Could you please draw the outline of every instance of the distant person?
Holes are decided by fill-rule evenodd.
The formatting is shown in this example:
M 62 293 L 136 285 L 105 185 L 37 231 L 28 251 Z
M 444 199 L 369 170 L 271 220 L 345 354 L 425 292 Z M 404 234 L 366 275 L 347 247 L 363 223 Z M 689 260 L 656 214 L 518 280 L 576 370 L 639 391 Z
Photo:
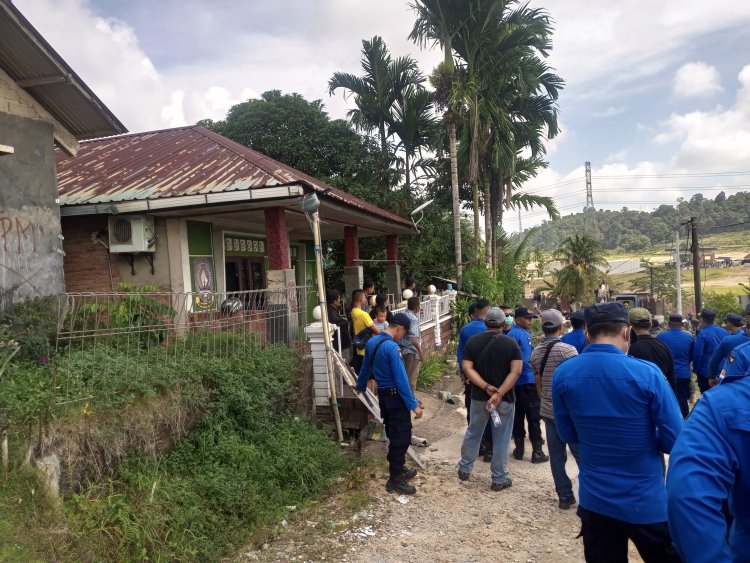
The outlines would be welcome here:
M 411 323 L 406 335 L 400 342 L 401 350 L 406 369 L 408 380 L 413 393 L 415 393 L 421 364 L 424 359 L 424 353 L 422 349 L 422 341 L 419 318 L 421 303 L 419 297 L 412 297 L 407 300 L 407 309 L 404 314 L 410 319 Z
M 378 335 L 380 331 L 374 323 L 369 314 L 362 309 L 366 300 L 365 294 L 363 290 L 355 290 L 352 294 L 352 309 L 351 313 L 352 321 L 352 329 L 355 337 L 367 329 L 373 335 Z M 365 348 L 357 348 L 353 354 L 351 364 L 357 374 L 359 375 L 365 352 Z
M 570 321 L 572 328 L 572 330 L 561 337 L 562 342 L 573 346 L 577 351 L 579 355 L 582 352 L 586 345 L 586 335 L 584 329 L 584 319 L 582 311 L 576 311 L 570 314 Z
M 343 357 L 350 359 L 351 338 L 349 322 L 347 318 L 341 314 L 342 296 L 338 290 L 329 289 L 326 296 L 327 310 L 329 323 L 336 325 L 339 330 L 334 334 L 333 341 L 333 345 L 335 350 L 341 349 Z
M 544 452 L 542 446 L 544 442 L 541 433 L 540 398 L 535 384 L 534 373 L 530 363 L 530 358 L 533 350 L 530 331 L 532 319 L 538 317 L 523 307 L 518 307 L 515 311 L 515 325 L 507 336 L 516 340 L 522 353 L 523 365 L 521 375 L 516 382 L 515 390 L 516 402 L 513 429 L 513 438 L 515 445 L 513 452 L 513 457 L 518 460 L 523 459 L 524 453 L 526 431 L 524 421 L 527 423 L 529 436 L 532 446 L 531 463 L 545 463 L 550 459 Z
M 667 520 L 666 493 L 661 453 L 669 453 L 684 423 L 675 397 L 661 371 L 652 363 L 627 356 L 631 329 L 627 310 L 622 304 L 610 302 L 593 305 L 584 311 L 587 330 L 590 343 L 581 354 L 562 363 L 555 372 L 553 380 L 553 404 L 556 428 L 563 441 L 579 445 L 579 509 L 585 559 L 589 562 L 622 562 L 628 560 L 628 540 L 632 540 L 644 561 L 664 563 L 679 562 L 679 558 L 672 544 Z
M 696 374 L 698 386 L 701 393 L 705 393 L 710 387 L 709 382 L 709 363 L 713 353 L 719 345 L 719 343 L 730 333 L 725 329 L 715 325 L 716 312 L 709 308 L 703 308 L 700 314 L 701 326 L 696 336 L 696 341 L 694 349 L 694 355 L 693 368 Z
M 673 390 L 675 389 L 675 363 L 670 349 L 665 343 L 651 335 L 650 330 L 652 324 L 651 314 L 646 308 L 632 308 L 627 311 L 633 333 L 637 334 L 637 339 L 631 338 L 628 354 L 635 358 L 651 362 L 658 367 Z
M 479 452 L 481 440 L 489 423 L 491 429 L 494 451 L 490 467 L 492 491 L 500 491 L 513 486 L 507 464 L 514 409 L 514 384 L 521 372 L 523 363 L 520 349 L 514 340 L 502 334 L 505 316 L 501 309 L 494 307 L 488 310 L 485 317 L 486 331 L 470 338 L 463 351 L 462 369 L 467 378 L 472 382 L 470 420 L 461 448 L 461 457 L 458 467 L 458 478 L 463 481 L 468 481 Z M 499 418 L 499 425 L 492 424 L 490 410 L 495 410 Z
M 503 334 L 507 335 L 513 327 L 514 323 L 514 310 L 512 307 L 505 305 L 501 305 L 500 308 L 504 313 L 506 315 L 506 319 L 505 324 L 503 330 Z
M 464 383 L 465 403 L 467 411 L 467 423 L 470 423 L 471 411 L 472 384 L 470 379 L 464 374 L 462 369 L 463 351 L 470 338 L 478 334 L 486 331 L 485 317 L 490 307 L 489 301 L 485 299 L 480 299 L 473 304 L 473 320 L 462 327 L 459 333 L 459 339 L 456 351 L 459 372 Z M 491 461 L 493 453 L 493 442 L 490 424 L 488 423 L 480 445 L 480 451 L 479 455 L 482 456 L 485 462 Z
M 689 411 L 689 402 L 691 398 L 691 364 L 694 354 L 694 341 L 692 335 L 683 328 L 683 319 L 681 314 L 673 313 L 668 316 L 669 329 L 656 336 L 659 340 L 668 346 L 673 357 L 675 380 L 674 390 L 684 419 L 688 417 Z
M 544 337 L 540 344 L 533 350 L 530 360 L 534 374 L 537 390 L 541 400 L 540 412 L 545 428 L 550 460 L 550 466 L 557 495 L 559 508 L 565 510 L 576 504 L 571 481 L 567 474 L 565 467 L 567 460 L 567 446 L 577 462 L 579 453 L 578 444 L 568 444 L 559 437 L 555 426 L 552 399 L 552 382 L 555 371 L 560 364 L 578 354 L 573 346 L 561 342 L 562 328 L 565 320 L 561 312 L 555 308 L 541 312 L 542 330 Z
M 403 290 L 408 290 L 412 291 L 412 296 L 419 296 L 419 293 L 416 287 L 416 281 L 413 275 L 407 275 L 404 282 Z
M 371 301 L 370 303 L 371 298 L 375 293 L 375 282 L 369 278 L 365 278 L 363 285 L 363 290 L 365 294 L 366 298 L 365 305 L 361 308 L 365 311 L 369 313 L 372 308 Z
M 750 374 L 726 376 L 721 384 L 696 403 L 670 454 L 667 482 L 669 526 L 676 547 L 685 563 L 746 562 L 750 560 L 750 453 Z
M 718 378 L 725 362 L 728 357 L 730 352 L 738 346 L 750 340 L 744 328 L 744 319 L 740 315 L 733 313 L 728 313 L 725 318 L 725 327 L 729 333 L 719 344 L 710 357 L 707 373 L 710 385 L 714 385 L 718 382 Z
M 423 414 L 411 390 L 397 342 L 401 341 L 406 335 L 411 323 L 410 319 L 402 312 L 394 316 L 387 330 L 368 340 L 364 361 L 357 380 L 357 391 L 364 392 L 370 377 L 374 378 L 377 384 L 380 411 L 389 441 L 387 458 L 389 465 L 389 478 L 386 484 L 386 491 L 402 494 L 414 494 L 417 489 L 407 481 L 416 476 L 416 469 L 408 469 L 405 465 L 406 452 L 411 444 L 411 435 L 412 427 L 410 410 L 418 420 Z

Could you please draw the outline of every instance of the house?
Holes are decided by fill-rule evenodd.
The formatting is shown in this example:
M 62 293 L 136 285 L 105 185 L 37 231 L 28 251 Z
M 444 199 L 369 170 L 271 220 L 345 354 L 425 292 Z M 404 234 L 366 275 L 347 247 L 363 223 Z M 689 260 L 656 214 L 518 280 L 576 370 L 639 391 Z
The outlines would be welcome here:
M 81 139 L 124 133 L 126 129 L 66 63 L 8 0 L 0 0 L 0 309 L 29 297 L 53 295 L 63 291 L 63 253 L 55 170 L 54 145 L 70 159 L 77 153 Z
M 76 159 L 57 151 L 57 172 L 64 238 L 66 287 L 69 292 L 116 292 L 119 282 L 154 285 L 173 293 L 199 292 L 207 295 L 314 285 L 314 260 L 311 229 L 306 216 L 299 209 L 303 194 L 315 192 L 320 200 L 322 240 L 345 239 L 347 291 L 362 287 L 362 269 L 358 253 L 359 237 L 385 237 L 388 250 L 387 273 L 390 287 L 400 288 L 397 237 L 413 233 L 412 223 L 200 126 L 183 127 L 100 139 L 82 143 Z

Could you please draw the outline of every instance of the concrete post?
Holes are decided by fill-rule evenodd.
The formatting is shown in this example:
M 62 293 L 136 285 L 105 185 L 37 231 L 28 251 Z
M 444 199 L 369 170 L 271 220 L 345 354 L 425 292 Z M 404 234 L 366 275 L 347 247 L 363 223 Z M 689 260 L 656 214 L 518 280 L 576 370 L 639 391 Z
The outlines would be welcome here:
M 441 338 L 440 317 L 439 302 L 440 304 L 440 296 L 434 294 L 429 296 L 429 304 L 432 309 L 433 317 L 435 321 L 434 331 L 435 347 L 437 348 L 441 346 L 442 342 Z
M 317 321 L 307 326 L 306 331 L 307 338 L 310 344 L 311 353 L 313 358 L 313 372 L 314 376 L 313 389 L 313 399 L 315 407 L 325 407 L 329 405 L 330 389 L 328 378 L 326 359 L 326 348 L 323 335 L 323 327 L 321 322 Z
M 400 266 L 398 262 L 398 245 L 397 236 L 393 235 L 387 235 L 386 240 L 387 259 L 386 272 L 386 283 L 389 291 L 397 297 L 396 302 L 400 301 L 401 293 L 401 281 Z
M 290 344 L 296 340 L 299 328 L 298 321 L 298 305 L 297 301 L 295 273 L 293 269 L 286 269 L 282 270 L 268 270 L 267 275 L 267 287 L 266 308 L 268 316 L 266 323 L 266 334 L 268 343 L 285 343 Z
M 345 257 L 345 267 L 352 267 L 357 265 L 359 258 L 359 251 L 357 233 L 357 226 L 348 226 L 344 228 L 345 239 L 344 237 Z
M 269 265 L 269 270 L 285 270 L 291 268 L 289 242 L 285 219 L 285 210 L 282 208 L 269 208 L 264 210 L 265 220 L 265 226 L 267 241 L 267 249 Z
M 346 301 L 349 305 L 351 301 L 351 297 L 353 290 L 362 289 L 364 282 L 363 270 L 362 266 L 344 267 L 344 280 L 346 295 Z

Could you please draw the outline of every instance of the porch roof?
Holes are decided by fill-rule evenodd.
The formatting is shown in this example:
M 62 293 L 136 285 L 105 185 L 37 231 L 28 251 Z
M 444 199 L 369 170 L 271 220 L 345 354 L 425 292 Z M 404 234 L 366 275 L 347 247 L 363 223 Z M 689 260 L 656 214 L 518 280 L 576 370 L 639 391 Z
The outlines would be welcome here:
M 200 215 L 221 214 L 228 218 L 247 221 L 248 215 L 270 206 L 282 206 L 291 211 L 298 210 L 299 195 L 315 191 L 321 201 L 320 214 L 322 219 L 324 236 L 340 236 L 345 225 L 356 225 L 362 229 L 361 236 L 389 234 L 407 234 L 414 231 L 409 220 L 387 211 L 200 126 L 188 126 L 179 128 L 132 134 L 84 142 L 74 160 L 57 150 L 57 174 L 62 216 L 93 214 L 146 213 L 157 215 Z

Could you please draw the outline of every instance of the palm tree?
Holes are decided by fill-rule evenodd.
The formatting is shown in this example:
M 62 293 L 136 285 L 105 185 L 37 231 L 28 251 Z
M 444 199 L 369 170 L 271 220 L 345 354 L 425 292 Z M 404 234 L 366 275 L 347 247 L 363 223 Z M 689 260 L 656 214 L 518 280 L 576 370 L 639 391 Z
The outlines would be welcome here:
M 457 122 L 456 115 L 460 110 L 453 89 L 455 70 L 453 47 L 454 40 L 465 22 L 470 18 L 469 2 L 465 0 L 416 0 L 412 7 L 418 15 L 409 38 L 422 46 L 435 45 L 442 47 L 444 54 L 444 61 L 436 70 L 431 80 L 436 90 L 436 103 L 445 110 L 444 121 L 448 132 L 454 237 L 457 285 L 460 289 L 463 270 L 461 240 L 461 227 L 457 151 Z
M 434 106 L 432 94 L 425 89 L 409 88 L 403 97 L 396 101 L 388 129 L 389 135 L 395 135 L 400 139 L 396 149 L 402 149 L 404 153 L 405 183 L 406 189 L 410 191 L 412 170 L 417 163 L 425 163 L 422 153 L 422 148 L 431 144 L 438 130 L 438 122 L 433 111 Z
M 357 76 L 349 73 L 335 72 L 329 81 L 329 94 L 333 95 L 337 89 L 342 88 L 354 95 L 356 107 L 348 112 L 347 117 L 357 130 L 368 133 L 377 132 L 381 150 L 383 188 L 388 190 L 387 171 L 390 163 L 387 126 L 392 123 L 394 105 L 399 101 L 403 102 L 404 97 L 410 89 L 420 89 L 425 79 L 419 70 L 417 63 L 412 57 L 392 58 L 382 37 L 376 36 L 369 40 L 362 40 L 361 63 L 364 72 L 364 76 Z
M 597 240 L 587 234 L 577 234 L 565 239 L 561 245 L 553 252 L 553 259 L 561 261 L 564 265 L 555 275 L 555 292 L 562 296 L 571 296 L 578 302 L 583 301 L 585 295 L 589 295 L 598 285 L 603 273 L 598 268 L 608 268 L 608 263 L 605 258 L 603 249 Z

